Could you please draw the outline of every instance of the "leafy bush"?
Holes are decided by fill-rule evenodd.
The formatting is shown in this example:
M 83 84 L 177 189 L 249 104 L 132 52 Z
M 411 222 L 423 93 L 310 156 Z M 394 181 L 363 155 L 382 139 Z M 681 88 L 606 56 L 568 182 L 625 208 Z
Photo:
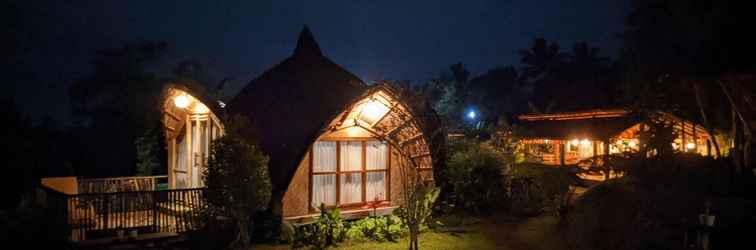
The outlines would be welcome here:
M 520 214 L 534 215 L 546 211 L 552 211 L 558 216 L 562 215 L 568 211 L 569 202 L 572 196 L 574 190 L 571 186 L 576 184 L 578 180 L 575 169 L 569 168 L 563 168 L 530 163 L 517 165 L 509 171 L 510 178 L 508 182 L 509 186 L 509 196 L 511 201 L 510 208 L 513 213 Z
M 449 187 L 449 191 L 444 197 L 449 200 L 441 203 L 443 204 L 447 202 L 453 204 L 454 208 L 475 213 L 482 213 L 490 211 L 502 205 L 502 201 L 506 200 L 505 193 L 504 177 L 502 173 L 505 168 L 506 163 L 502 157 L 496 152 L 488 147 L 477 144 L 467 144 L 466 146 L 453 153 L 447 163 L 447 168 L 444 170 L 447 183 L 441 185 Z
M 401 222 L 400 218 L 390 215 L 391 216 L 369 217 L 365 218 L 349 223 L 346 233 L 346 237 L 351 240 L 359 240 L 357 241 L 372 240 L 381 242 L 386 241 L 396 242 L 402 237 L 408 235 L 408 227 Z
M 229 218 L 235 223 L 238 230 L 237 239 L 232 243 L 234 247 L 245 248 L 250 244 L 250 222 L 254 213 L 266 208 L 271 198 L 271 183 L 268 171 L 269 158 L 255 146 L 250 144 L 233 129 L 229 129 L 227 134 L 213 141 L 210 147 L 210 155 L 207 162 L 207 167 L 203 170 L 204 182 L 207 188 L 203 197 L 207 204 L 205 213 L 208 218 L 221 217 Z M 226 120 L 226 124 L 231 128 L 248 123 L 244 118 L 237 116 Z
M 292 248 L 300 248 L 309 246 L 312 249 L 324 249 L 331 246 L 335 246 L 344 240 L 347 232 L 345 224 L 340 217 L 340 209 L 337 208 L 332 210 L 327 210 L 323 204 L 320 208 L 321 212 L 320 217 L 315 221 L 311 223 L 297 227 L 295 231 L 294 239 L 292 243 Z

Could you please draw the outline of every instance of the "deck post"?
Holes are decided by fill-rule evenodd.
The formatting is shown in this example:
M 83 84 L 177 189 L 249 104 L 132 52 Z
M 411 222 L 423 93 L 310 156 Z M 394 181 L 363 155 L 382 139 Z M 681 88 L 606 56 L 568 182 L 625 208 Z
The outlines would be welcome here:
M 153 232 L 159 232 L 157 220 L 158 207 L 157 204 L 157 192 L 156 190 L 152 190 L 151 192 L 150 190 L 152 202 L 152 218 Z
M 558 150 L 560 166 L 563 167 L 565 166 L 565 145 L 564 140 L 559 140 L 558 144 L 559 150 Z

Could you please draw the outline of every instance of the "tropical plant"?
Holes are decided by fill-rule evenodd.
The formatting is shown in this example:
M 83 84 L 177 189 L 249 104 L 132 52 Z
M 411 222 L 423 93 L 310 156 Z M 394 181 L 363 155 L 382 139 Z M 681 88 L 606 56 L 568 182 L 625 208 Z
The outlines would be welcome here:
M 153 172 L 160 167 L 159 152 L 159 142 L 158 129 L 152 129 L 147 131 L 144 135 L 136 139 L 135 143 L 137 155 L 136 160 L 137 158 L 136 174 L 139 176 L 149 176 L 153 175 Z
M 427 218 L 429 218 L 433 210 L 433 206 L 440 193 L 440 189 L 426 184 L 416 184 L 413 189 L 406 192 L 405 200 L 404 204 L 394 211 L 395 216 L 396 215 L 403 220 L 401 221 L 408 226 L 410 236 L 409 247 L 410 250 L 419 250 L 418 237 L 421 228 L 426 222 Z
M 491 148 L 475 143 L 469 143 L 461 150 L 453 153 L 447 163 L 447 168 L 443 170 L 450 188 L 448 197 L 458 210 L 470 211 L 474 213 L 483 213 L 501 206 L 505 198 L 505 190 L 504 177 L 503 173 L 507 165 L 503 157 Z
M 269 158 L 256 147 L 247 143 L 234 133 L 228 133 L 212 142 L 207 166 L 204 172 L 204 179 L 207 190 L 204 196 L 207 203 L 207 208 L 210 214 L 229 218 L 236 224 L 238 231 L 237 237 L 231 245 L 233 247 L 244 248 L 249 246 L 250 240 L 249 229 L 251 217 L 254 212 L 266 208 L 271 198 L 271 183 L 268 172 L 268 164 Z
M 345 225 L 340 216 L 340 209 L 337 208 L 329 210 L 322 203 L 319 209 L 321 214 L 318 219 L 311 223 L 297 227 L 295 231 L 294 239 L 292 243 L 292 248 L 299 248 L 308 246 L 312 249 L 325 249 L 331 246 L 335 246 L 344 240 L 347 232 Z

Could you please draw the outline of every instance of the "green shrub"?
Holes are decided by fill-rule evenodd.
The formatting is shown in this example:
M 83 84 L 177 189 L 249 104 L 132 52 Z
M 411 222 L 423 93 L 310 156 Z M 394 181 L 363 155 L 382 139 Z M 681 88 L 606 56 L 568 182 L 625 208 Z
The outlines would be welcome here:
M 538 164 L 529 163 L 516 165 L 509 171 L 509 196 L 511 200 L 510 208 L 512 212 L 519 214 L 535 215 L 545 211 L 555 212 L 558 217 L 568 211 L 568 206 L 574 190 L 570 187 L 577 184 L 578 179 L 573 168 L 566 168 L 549 166 Z
M 401 222 L 400 218 L 392 215 L 388 216 L 372 217 L 365 218 L 349 223 L 346 235 L 347 239 L 359 241 L 372 240 L 381 242 L 388 241 L 397 242 L 402 237 L 408 235 L 408 227 Z
M 340 209 L 337 208 L 332 210 L 326 209 L 324 205 L 320 205 L 321 215 L 316 221 L 311 223 L 297 227 L 295 231 L 294 239 L 292 243 L 292 248 L 299 248 L 308 246 L 312 249 L 324 249 L 331 246 L 335 246 L 344 240 L 347 232 L 345 224 L 340 217 Z
M 467 146 L 452 154 L 447 163 L 447 168 L 444 170 L 447 183 L 441 185 L 448 187 L 449 192 L 444 195 L 445 200 L 439 204 L 453 204 L 454 209 L 473 212 L 478 214 L 488 212 L 500 207 L 505 199 L 505 192 L 504 177 L 502 172 L 505 168 L 506 164 L 504 160 L 498 153 L 491 149 L 477 144 L 467 144 Z

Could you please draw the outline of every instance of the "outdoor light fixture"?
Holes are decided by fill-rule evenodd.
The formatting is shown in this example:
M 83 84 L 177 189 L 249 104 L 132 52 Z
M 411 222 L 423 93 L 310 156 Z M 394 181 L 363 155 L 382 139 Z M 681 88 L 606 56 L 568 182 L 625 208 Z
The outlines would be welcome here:
M 197 113 L 202 113 L 200 114 L 208 113 L 209 111 L 208 107 L 203 104 L 198 102 L 195 106 L 194 108 L 194 112 Z
M 188 96 L 184 95 L 180 95 L 174 98 L 174 103 L 176 107 L 183 109 L 189 106 L 190 101 Z
M 362 108 L 361 115 L 364 120 L 370 123 L 375 122 L 388 112 L 388 108 L 383 104 L 375 99 L 371 99 L 371 100 L 364 104 Z
M 575 139 L 571 141 L 571 143 L 573 146 L 577 146 L 579 142 L 577 139 Z
M 471 111 L 468 112 L 467 117 L 471 119 L 475 119 L 476 115 L 477 115 L 476 112 L 471 110 Z
M 689 149 L 694 149 L 696 145 L 694 145 L 696 144 L 692 142 L 689 142 L 686 144 L 686 148 Z

